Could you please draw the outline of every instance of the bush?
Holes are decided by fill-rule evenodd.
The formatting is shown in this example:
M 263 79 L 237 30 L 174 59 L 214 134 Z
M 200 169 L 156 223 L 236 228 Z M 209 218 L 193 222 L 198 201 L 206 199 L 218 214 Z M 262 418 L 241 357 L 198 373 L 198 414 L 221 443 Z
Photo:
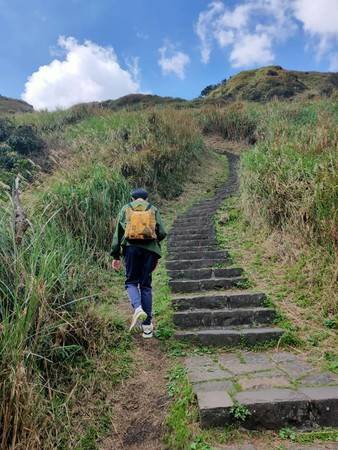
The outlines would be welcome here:
M 12 132 L 7 140 L 8 145 L 21 155 L 27 155 L 31 153 L 39 153 L 44 147 L 44 143 L 42 139 L 38 137 L 35 130 L 32 126 L 26 125 L 20 125 Z
M 12 132 L 14 128 L 14 125 L 9 119 L 5 118 L 0 118 L 0 142 L 6 141 L 8 139 Z

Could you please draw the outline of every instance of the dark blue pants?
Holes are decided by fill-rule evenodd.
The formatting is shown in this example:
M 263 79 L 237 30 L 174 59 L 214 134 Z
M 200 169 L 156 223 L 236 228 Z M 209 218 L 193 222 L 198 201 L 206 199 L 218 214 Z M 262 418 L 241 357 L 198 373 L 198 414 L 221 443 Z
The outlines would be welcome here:
M 156 253 L 147 250 L 133 245 L 125 246 L 125 254 L 126 280 L 125 285 L 132 305 L 134 309 L 141 306 L 148 316 L 144 322 L 145 325 L 150 325 L 152 318 L 152 273 L 155 268 L 158 257 Z

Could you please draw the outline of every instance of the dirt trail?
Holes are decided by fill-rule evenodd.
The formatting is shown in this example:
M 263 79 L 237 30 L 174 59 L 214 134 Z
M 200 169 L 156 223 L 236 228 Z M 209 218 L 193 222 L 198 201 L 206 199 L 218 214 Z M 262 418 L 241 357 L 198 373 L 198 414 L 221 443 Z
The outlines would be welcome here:
M 164 448 L 162 442 L 165 431 L 165 419 L 169 401 L 166 386 L 167 381 L 166 377 L 169 369 L 169 361 L 167 355 L 160 347 L 160 342 L 155 339 L 144 340 L 141 335 L 135 335 L 132 342 L 133 372 L 131 376 L 123 382 L 119 386 L 112 394 L 112 402 L 115 413 L 112 424 L 112 433 L 97 446 L 101 450 L 160 450 Z M 121 306 L 123 315 L 129 320 L 131 312 L 127 299 L 124 299 Z

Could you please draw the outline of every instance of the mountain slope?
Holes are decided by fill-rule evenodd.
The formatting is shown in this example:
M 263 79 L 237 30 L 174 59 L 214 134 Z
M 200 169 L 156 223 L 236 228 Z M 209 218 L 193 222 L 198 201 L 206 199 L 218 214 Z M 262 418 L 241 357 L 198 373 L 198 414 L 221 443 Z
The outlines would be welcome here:
M 186 100 L 181 98 L 167 97 L 163 97 L 158 95 L 146 94 L 134 93 L 136 94 L 129 94 L 121 97 L 114 100 L 107 100 L 99 102 L 93 102 L 81 104 L 86 106 L 90 105 L 101 108 L 106 109 L 113 111 L 117 111 L 123 109 L 133 110 L 137 110 L 155 106 L 166 105 L 178 106 L 187 102 Z M 76 108 L 80 105 L 75 105 Z
M 10 98 L 0 95 L 0 114 L 3 113 L 8 113 L 25 112 L 29 112 L 33 111 L 33 107 L 27 103 L 21 100 L 17 99 Z
M 288 99 L 303 96 L 310 98 L 318 96 L 329 96 L 338 91 L 338 73 L 312 72 L 306 72 L 286 70 L 279 66 L 268 66 L 253 70 L 243 71 L 232 77 L 228 80 L 214 86 L 208 87 L 205 97 L 211 99 L 222 98 L 230 100 L 266 101 L 275 98 Z

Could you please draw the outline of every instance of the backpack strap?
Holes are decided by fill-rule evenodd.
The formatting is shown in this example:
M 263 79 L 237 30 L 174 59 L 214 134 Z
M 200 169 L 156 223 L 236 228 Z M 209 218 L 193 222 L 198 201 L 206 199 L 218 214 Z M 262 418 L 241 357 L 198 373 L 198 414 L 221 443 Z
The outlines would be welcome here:
M 144 210 L 147 211 L 152 208 L 153 205 L 150 203 L 148 203 L 148 205 L 146 209 Z

